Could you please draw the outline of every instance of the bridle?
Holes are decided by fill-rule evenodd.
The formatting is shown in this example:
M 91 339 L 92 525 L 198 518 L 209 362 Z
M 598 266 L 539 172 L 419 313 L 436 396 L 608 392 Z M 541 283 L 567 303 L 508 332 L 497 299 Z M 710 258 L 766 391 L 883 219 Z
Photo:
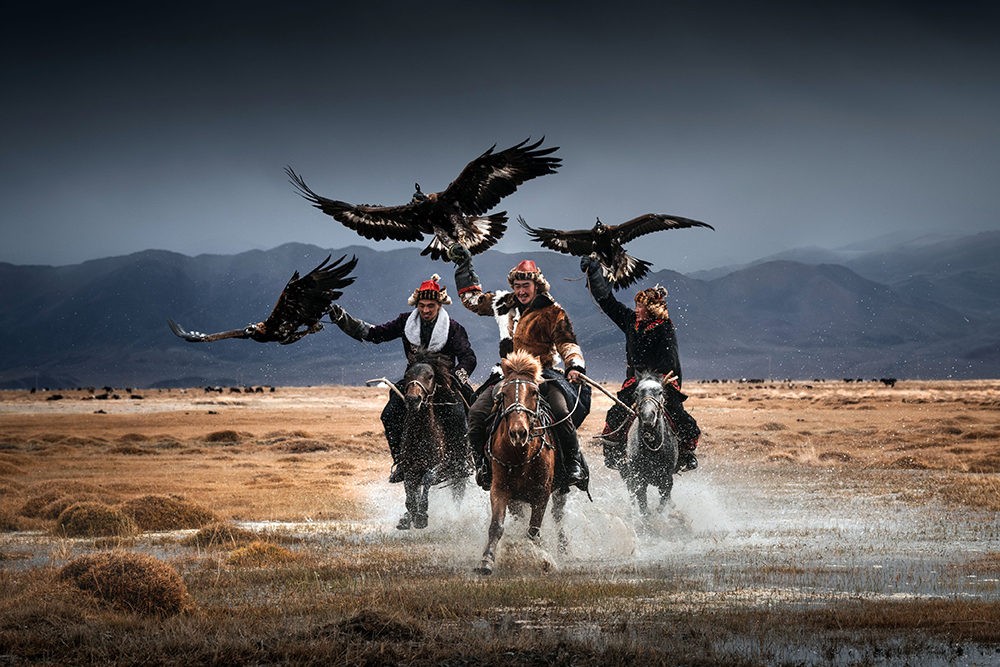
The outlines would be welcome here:
M 407 382 L 404 387 L 404 396 L 409 390 L 410 386 L 416 385 L 419 389 L 423 400 L 429 405 L 457 405 L 456 401 L 449 402 L 433 401 L 432 399 L 436 393 L 438 388 L 436 381 L 432 373 L 429 383 L 426 385 L 417 378 L 412 379 Z
M 490 460 L 498 463 L 509 470 L 527 465 L 539 457 L 544 449 L 552 446 L 544 438 L 544 431 L 551 426 L 542 424 L 546 419 L 546 414 L 541 407 L 542 403 L 539 396 L 539 386 L 536 382 L 516 378 L 512 380 L 505 380 L 496 387 L 495 391 L 501 402 L 501 410 L 496 416 L 496 425 L 511 415 L 522 411 L 528 416 L 529 426 L 529 436 L 528 443 L 541 438 L 542 443 L 533 454 L 523 461 L 516 463 L 509 463 L 495 458 L 492 453 L 492 437 L 488 440 L 485 453 Z M 534 389 L 538 398 L 535 409 L 530 408 L 521 401 L 521 386 Z M 514 385 L 514 401 L 509 405 L 505 405 L 504 388 Z
M 648 402 L 653 403 L 657 417 L 664 420 L 663 429 L 670 428 L 665 422 L 665 405 L 661 394 L 660 398 L 650 395 L 645 395 L 635 402 L 634 407 L 637 419 L 638 419 L 644 405 Z M 657 452 L 661 450 L 666 440 L 666 437 L 661 437 L 659 443 L 655 448 L 650 446 L 646 443 L 644 438 L 641 439 L 644 448 L 651 452 Z
M 435 390 L 434 386 L 429 387 L 425 385 L 418 379 L 411 379 L 404 387 L 405 392 L 409 391 L 410 386 L 416 385 L 420 390 L 423 399 L 429 399 L 433 394 Z M 433 386 L 433 378 L 431 383 Z

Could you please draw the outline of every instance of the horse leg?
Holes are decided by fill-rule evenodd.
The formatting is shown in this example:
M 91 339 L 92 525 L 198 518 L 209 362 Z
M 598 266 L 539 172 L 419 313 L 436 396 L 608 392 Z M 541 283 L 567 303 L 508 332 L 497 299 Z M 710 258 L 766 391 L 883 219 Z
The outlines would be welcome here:
M 635 484 L 633 493 L 639 510 L 642 516 L 647 516 L 650 514 L 648 506 L 647 495 L 647 487 L 646 483 L 639 481 Z
M 400 519 L 396 526 L 397 530 L 410 530 L 413 521 L 412 516 L 412 510 L 415 509 L 416 499 L 415 501 L 416 490 L 415 481 L 408 475 L 404 477 L 404 486 L 406 497 L 405 503 L 406 511 Z
M 531 506 L 531 510 L 527 535 L 528 539 L 537 544 L 541 526 L 548 503 L 549 497 L 545 496 Z
M 665 481 L 659 486 L 660 500 L 657 512 L 662 513 L 668 504 L 672 510 L 675 507 L 671 497 L 671 493 L 673 484 L 673 479 L 672 475 L 667 477 Z
M 467 476 L 461 476 L 453 479 L 451 486 L 452 501 L 459 506 L 464 498 L 467 482 Z
M 413 513 L 413 524 L 415 528 L 420 529 L 426 528 L 428 524 L 428 500 L 430 485 L 421 482 L 417 487 L 415 495 L 416 497 L 416 507 Z
M 491 500 L 492 516 L 489 528 L 487 544 L 482 556 L 480 565 L 474 572 L 483 575 L 488 575 L 492 574 L 495 558 L 496 547 L 504 531 L 503 525 L 510 496 L 510 492 L 500 491 L 495 484 L 491 492 Z
M 557 492 L 552 496 L 552 515 L 558 527 L 558 552 L 561 554 L 566 554 L 568 550 L 568 538 L 565 533 L 564 527 L 562 521 L 565 515 L 565 506 L 569 495 Z

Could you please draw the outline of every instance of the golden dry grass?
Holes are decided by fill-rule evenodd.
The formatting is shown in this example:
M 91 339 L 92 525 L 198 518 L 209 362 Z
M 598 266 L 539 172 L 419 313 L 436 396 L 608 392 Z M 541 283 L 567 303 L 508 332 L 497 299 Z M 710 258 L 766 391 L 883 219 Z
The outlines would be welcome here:
M 168 565 L 148 555 L 126 552 L 105 552 L 76 558 L 60 570 L 58 579 L 71 583 L 79 589 L 131 612 L 168 616 L 180 613 L 188 604 L 187 589 L 175 570 Z
M 141 531 L 157 531 L 199 528 L 218 520 L 217 516 L 210 510 L 198 504 L 177 496 L 144 495 L 124 501 L 119 506 L 120 511 L 132 518 Z
M 906 576 L 956 579 L 971 591 L 953 599 L 853 600 L 804 593 L 834 580 L 848 592 L 875 574 L 843 565 L 837 546 L 820 565 L 774 560 L 771 551 L 796 553 L 794 530 L 781 538 L 792 542 L 751 553 L 745 565 L 683 560 L 660 563 L 586 567 L 542 575 L 508 572 L 484 582 L 440 555 L 441 545 L 428 535 L 330 536 L 285 541 L 281 534 L 237 528 L 231 521 L 371 521 L 370 488 L 389 473 L 379 416 L 386 394 L 376 389 L 323 387 L 230 398 L 195 392 L 150 392 L 143 402 L 104 404 L 105 415 L 70 390 L 57 403 L 21 392 L 0 392 L 1 440 L 0 519 L 10 516 L 15 530 L 53 530 L 59 512 L 80 501 L 126 506 L 150 498 L 181 498 L 213 514 L 212 523 L 185 537 L 149 536 L 48 544 L 40 565 L 31 565 L 28 547 L 4 546 L 0 571 L 0 646 L 24 663 L 272 664 L 717 664 L 746 665 L 795 663 L 767 646 L 859 646 L 860 663 L 877 660 L 887 641 L 903 637 L 920 651 L 972 641 L 995 642 L 997 549 L 948 563 Z M 837 383 L 686 384 L 687 406 L 704 430 L 698 454 L 705 474 L 713 466 L 783 479 L 818 479 L 826 473 L 846 481 L 845 497 L 863 493 L 900 506 L 964 512 L 1000 512 L 995 471 L 1000 464 L 1000 382 L 899 382 L 895 388 Z M 61 580 L 56 565 L 114 542 L 131 549 L 163 549 L 187 591 L 182 614 L 168 620 L 135 618 L 127 603 L 109 606 Z M 593 467 L 601 456 L 590 444 L 611 401 L 595 393 L 593 414 L 581 428 L 581 441 Z M 794 604 L 740 602 L 739 586 L 801 591 Z M 736 638 L 758 641 L 756 654 L 729 650 Z M 995 520 L 983 517 L 983 545 L 992 545 Z M 701 575 L 722 589 L 732 579 L 732 591 L 707 590 Z
M 140 531 L 134 519 L 121 511 L 98 502 L 81 502 L 70 506 L 60 514 L 56 522 L 55 531 L 59 534 L 68 537 L 118 537 L 135 535 Z

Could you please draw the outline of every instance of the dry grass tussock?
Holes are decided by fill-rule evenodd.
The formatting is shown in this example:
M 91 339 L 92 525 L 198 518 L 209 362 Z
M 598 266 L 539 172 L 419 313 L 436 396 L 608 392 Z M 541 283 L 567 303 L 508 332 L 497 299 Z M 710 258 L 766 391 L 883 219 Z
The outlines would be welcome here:
M 263 541 L 274 543 L 292 544 L 302 542 L 301 538 L 269 532 L 258 532 L 245 529 L 228 522 L 217 522 L 206 526 L 181 540 L 180 545 L 205 549 L 233 549 L 246 546 L 254 542 Z
M 266 567 L 287 564 L 302 559 L 301 555 L 294 553 L 288 549 L 266 541 L 254 541 L 244 547 L 238 548 L 231 552 L 227 560 L 228 564 L 244 567 Z
M 145 495 L 122 502 L 120 506 L 121 511 L 133 518 L 142 531 L 158 531 L 199 528 L 211 523 L 218 521 L 218 517 L 210 510 L 198 504 L 181 497 L 171 496 Z
M 127 552 L 104 552 L 76 558 L 60 570 L 59 579 L 71 583 L 78 588 L 130 612 L 167 616 L 178 614 L 186 608 L 189 603 L 187 589 L 177 572 L 170 566 L 150 556 Z
M 33 484 L 22 491 L 23 502 L 17 513 L 22 517 L 54 520 L 69 506 L 78 502 L 95 501 L 113 504 L 120 501 L 120 497 L 96 484 L 74 480 L 52 479 Z
M 82 502 L 70 506 L 61 514 L 57 520 L 55 531 L 60 535 L 67 537 L 118 537 L 136 535 L 139 531 L 136 522 L 129 516 L 121 511 L 98 502 Z

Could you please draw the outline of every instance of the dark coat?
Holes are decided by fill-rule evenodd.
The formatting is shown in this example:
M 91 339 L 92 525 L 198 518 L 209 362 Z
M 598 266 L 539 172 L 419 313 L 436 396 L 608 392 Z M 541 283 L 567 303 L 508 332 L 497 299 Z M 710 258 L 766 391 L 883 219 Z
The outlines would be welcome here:
M 450 318 L 448 337 L 444 346 L 438 352 L 446 357 L 452 365 L 451 373 L 455 374 L 458 370 L 465 370 L 466 377 L 471 376 L 477 365 L 477 359 L 469 341 L 465 328 L 454 319 Z M 411 313 L 407 312 L 401 314 L 395 319 L 380 325 L 371 326 L 366 339 L 375 344 L 402 338 L 404 350 L 408 360 L 417 346 L 405 337 L 405 325 Z
M 642 370 L 650 370 L 664 375 L 671 371 L 675 374 L 679 385 L 681 381 L 681 369 L 675 327 L 670 319 L 651 319 L 637 322 L 635 311 L 619 302 L 613 295 L 610 289 L 603 289 L 599 282 L 604 280 L 603 276 L 590 273 L 590 289 L 602 310 L 623 332 L 626 338 L 626 378 L 634 377 Z

